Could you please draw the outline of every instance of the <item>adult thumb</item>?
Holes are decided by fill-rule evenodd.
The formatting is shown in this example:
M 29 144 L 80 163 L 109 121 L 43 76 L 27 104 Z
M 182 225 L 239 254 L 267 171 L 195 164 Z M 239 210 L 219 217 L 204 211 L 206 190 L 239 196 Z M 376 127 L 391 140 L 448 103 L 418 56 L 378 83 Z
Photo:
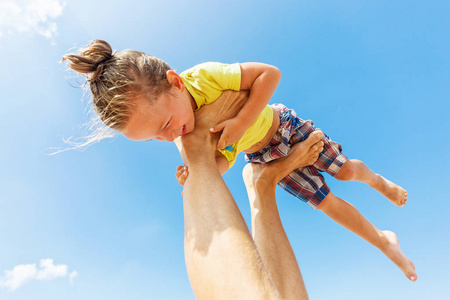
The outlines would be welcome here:
M 223 123 L 220 123 L 215 126 L 211 128 L 210 127 L 210 132 L 213 133 L 219 132 L 223 130 L 225 126 L 224 125 Z

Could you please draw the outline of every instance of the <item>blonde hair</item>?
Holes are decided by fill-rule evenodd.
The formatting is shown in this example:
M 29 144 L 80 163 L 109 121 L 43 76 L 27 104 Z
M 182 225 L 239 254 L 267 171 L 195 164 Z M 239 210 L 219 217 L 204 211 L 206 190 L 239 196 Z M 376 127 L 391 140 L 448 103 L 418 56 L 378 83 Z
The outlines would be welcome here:
M 120 131 L 125 128 L 133 111 L 134 104 L 131 98 L 140 95 L 146 95 L 149 101 L 164 92 L 168 92 L 171 87 L 166 78 L 166 72 L 171 69 L 169 65 L 159 58 L 141 52 L 130 50 L 125 50 L 121 52 L 113 51 L 108 42 L 101 40 L 93 40 L 86 49 L 80 48 L 77 54 L 72 53 L 64 55 L 62 61 L 67 63 L 68 67 L 78 72 L 86 78 L 86 86 L 90 91 L 93 109 L 97 115 L 89 122 L 88 129 L 93 132 L 84 138 L 84 142 L 79 143 L 67 142 L 75 144 L 75 148 L 84 147 L 116 134 L 112 131 Z

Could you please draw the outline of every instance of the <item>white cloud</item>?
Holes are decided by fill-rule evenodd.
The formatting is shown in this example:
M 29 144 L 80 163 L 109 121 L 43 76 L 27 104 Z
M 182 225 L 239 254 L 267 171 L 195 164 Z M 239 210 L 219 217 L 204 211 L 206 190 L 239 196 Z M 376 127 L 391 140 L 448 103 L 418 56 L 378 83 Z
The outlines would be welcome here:
M 38 270 L 35 264 L 20 265 L 16 266 L 11 270 L 5 270 L 4 276 L 0 278 L 0 287 L 2 286 L 8 288 L 12 291 L 16 290 L 18 288 L 27 282 L 33 280 L 52 280 L 61 277 L 69 277 L 70 282 L 73 283 L 73 279 L 79 274 L 75 271 L 72 271 L 69 276 L 68 275 L 68 267 L 62 264 L 60 265 L 54 265 L 53 260 L 51 259 L 41 259 L 40 262 L 40 269 Z
M 19 265 L 13 268 L 11 271 L 7 270 L 5 272 L 5 276 L 0 279 L 0 285 L 8 288 L 13 291 L 28 281 L 35 278 L 37 273 L 36 264 L 29 264 L 27 265 Z
M 55 266 L 52 259 L 41 259 L 40 264 L 42 269 L 37 273 L 37 277 L 35 277 L 39 280 L 50 280 L 54 279 L 58 277 L 64 277 L 68 274 L 68 269 L 66 265 L 59 265 Z
M 0 37 L 5 34 L 24 33 L 35 33 L 41 35 L 50 40 L 54 38 L 57 33 L 57 24 L 52 20 L 62 15 L 64 4 L 59 0 L 2 0 L 0 3 Z
M 78 276 L 78 272 L 76 271 L 72 271 L 69 275 L 69 279 L 71 284 L 73 284 L 74 280 L 74 278 Z

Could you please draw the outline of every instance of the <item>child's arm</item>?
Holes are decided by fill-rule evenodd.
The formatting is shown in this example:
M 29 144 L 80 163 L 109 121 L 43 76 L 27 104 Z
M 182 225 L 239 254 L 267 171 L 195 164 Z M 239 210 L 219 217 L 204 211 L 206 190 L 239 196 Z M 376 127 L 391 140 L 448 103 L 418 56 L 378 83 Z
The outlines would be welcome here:
M 217 145 L 217 149 L 222 149 L 235 143 L 243 136 L 245 132 L 256 120 L 259 115 L 270 100 L 281 78 L 281 73 L 276 67 L 261 63 L 240 63 L 241 71 L 241 83 L 240 90 L 250 90 L 249 98 L 236 117 L 222 122 L 211 128 L 211 132 L 216 132 L 223 131 Z

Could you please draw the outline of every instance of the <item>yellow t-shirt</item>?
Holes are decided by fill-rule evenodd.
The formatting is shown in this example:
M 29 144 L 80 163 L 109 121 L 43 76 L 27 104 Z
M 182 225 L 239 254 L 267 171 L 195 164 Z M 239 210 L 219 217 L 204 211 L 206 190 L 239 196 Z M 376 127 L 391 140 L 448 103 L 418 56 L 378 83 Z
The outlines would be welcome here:
M 239 91 L 241 82 L 241 71 L 239 63 L 231 64 L 225 64 L 214 62 L 208 62 L 193 67 L 180 74 L 181 77 L 187 89 L 194 99 L 197 105 L 197 109 L 204 105 L 214 102 L 220 96 L 224 90 L 232 90 Z M 233 150 L 218 150 L 225 156 L 229 162 L 229 167 L 232 167 L 239 153 L 247 149 L 264 138 L 272 124 L 273 118 L 273 111 L 271 107 L 267 105 L 263 110 L 253 125 L 246 131 L 241 139 L 236 143 L 232 145 Z

